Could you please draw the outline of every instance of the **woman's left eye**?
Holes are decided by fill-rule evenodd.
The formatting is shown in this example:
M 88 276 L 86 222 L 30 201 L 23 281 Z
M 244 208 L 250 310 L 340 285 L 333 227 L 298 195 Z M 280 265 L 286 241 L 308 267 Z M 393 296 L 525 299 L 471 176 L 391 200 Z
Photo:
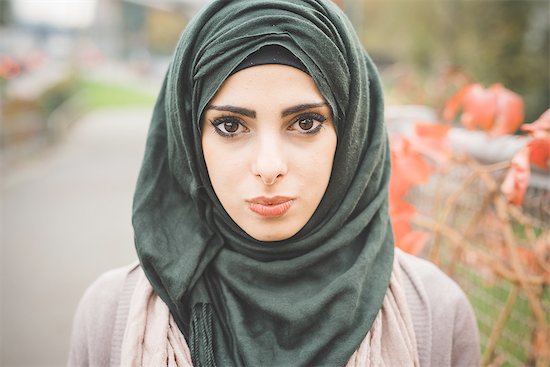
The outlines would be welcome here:
M 294 130 L 299 133 L 306 134 L 314 134 L 318 132 L 322 127 L 323 123 L 326 121 L 326 117 L 320 114 L 316 113 L 310 113 L 298 116 L 294 121 L 289 127 L 289 130 Z
M 214 131 L 221 136 L 229 138 L 236 137 L 240 135 L 249 131 L 242 121 L 232 116 L 223 116 L 210 121 L 210 122 L 214 128 Z

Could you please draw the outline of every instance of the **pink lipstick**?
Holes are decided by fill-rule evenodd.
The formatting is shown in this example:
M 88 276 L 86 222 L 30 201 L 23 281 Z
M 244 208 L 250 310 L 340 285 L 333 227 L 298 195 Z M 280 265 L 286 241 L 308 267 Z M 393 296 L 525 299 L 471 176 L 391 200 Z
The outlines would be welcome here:
M 281 196 L 271 197 L 272 198 L 264 197 L 259 197 L 247 200 L 250 210 L 255 213 L 263 217 L 279 217 L 285 214 L 289 210 L 293 202 L 293 198 Z

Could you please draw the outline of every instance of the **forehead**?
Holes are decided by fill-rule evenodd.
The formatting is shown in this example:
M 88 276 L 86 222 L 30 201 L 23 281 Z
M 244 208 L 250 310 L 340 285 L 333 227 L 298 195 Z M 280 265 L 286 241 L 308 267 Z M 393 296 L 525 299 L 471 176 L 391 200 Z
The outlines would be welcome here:
M 296 68 L 286 65 L 272 64 L 256 66 L 244 69 L 232 75 L 225 80 L 210 102 L 212 104 L 242 105 L 244 102 L 248 105 L 257 104 L 283 105 L 315 102 L 324 102 L 324 99 L 319 91 L 312 78 L 306 73 Z

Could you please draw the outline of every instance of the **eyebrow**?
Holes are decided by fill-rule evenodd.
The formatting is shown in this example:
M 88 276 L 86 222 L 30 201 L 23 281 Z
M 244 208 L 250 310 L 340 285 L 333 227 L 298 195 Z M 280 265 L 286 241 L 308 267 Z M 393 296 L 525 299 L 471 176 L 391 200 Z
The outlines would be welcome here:
M 256 118 L 256 112 L 252 110 L 246 108 L 228 105 L 220 105 L 222 106 L 214 105 L 208 105 L 205 110 L 210 110 L 223 111 L 235 113 L 248 117 L 252 118 Z M 299 112 L 313 108 L 322 107 L 328 104 L 325 102 L 321 102 L 319 103 L 313 103 L 301 104 L 294 106 L 288 108 L 282 111 L 281 116 L 283 117 Z
M 229 105 L 215 106 L 217 105 L 208 105 L 205 110 L 210 110 L 223 111 L 235 113 L 246 116 L 251 118 L 255 118 L 256 116 L 256 112 L 252 110 L 240 107 L 233 106 Z
M 322 106 L 326 106 L 328 104 L 325 102 L 321 102 L 319 103 L 314 103 L 302 104 L 290 107 L 284 110 L 283 111 L 281 115 L 283 117 L 299 112 L 313 108 L 322 107 Z

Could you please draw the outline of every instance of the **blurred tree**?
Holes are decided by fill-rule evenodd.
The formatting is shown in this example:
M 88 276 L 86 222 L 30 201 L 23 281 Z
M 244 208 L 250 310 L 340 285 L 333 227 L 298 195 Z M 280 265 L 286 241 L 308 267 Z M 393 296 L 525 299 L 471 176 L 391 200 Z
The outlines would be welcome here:
M 147 22 L 147 36 L 151 51 L 155 53 L 166 55 L 172 54 L 175 45 L 176 45 L 182 31 L 185 27 L 188 21 L 187 17 L 181 12 L 157 9 L 150 9 L 148 13 Z
M 162 3 L 134 1 L 123 1 L 123 32 L 125 37 L 126 51 L 126 56 L 135 57 L 142 57 L 146 54 L 165 55 L 171 55 L 179 38 L 189 19 L 189 11 L 182 6 L 180 1 L 172 0 Z
M 4 26 L 8 24 L 9 20 L 10 12 L 10 2 L 5 0 L 0 0 L 0 26 Z
M 362 30 L 362 40 L 375 58 L 393 61 L 395 66 L 414 71 L 413 81 L 422 84 L 410 90 L 417 94 L 411 97 L 412 101 L 430 104 L 434 107 L 440 107 L 441 98 L 446 98 L 458 88 L 448 78 L 450 74 L 460 74 L 486 85 L 499 82 L 524 97 L 526 106 L 526 121 L 532 121 L 550 106 L 550 8 L 547 0 L 470 1 L 462 0 L 449 0 L 445 1 L 431 0 L 414 1 L 400 0 L 347 0 L 346 9 L 352 8 L 351 3 L 363 3 Z M 449 88 L 443 95 L 436 85 L 441 84 L 442 79 L 447 80 Z
M 126 2 L 122 1 L 122 23 L 124 43 L 124 52 L 127 57 L 133 58 L 142 54 L 146 53 L 149 46 L 146 41 L 147 41 L 145 34 L 146 14 L 147 9 L 140 4 L 131 2 Z

